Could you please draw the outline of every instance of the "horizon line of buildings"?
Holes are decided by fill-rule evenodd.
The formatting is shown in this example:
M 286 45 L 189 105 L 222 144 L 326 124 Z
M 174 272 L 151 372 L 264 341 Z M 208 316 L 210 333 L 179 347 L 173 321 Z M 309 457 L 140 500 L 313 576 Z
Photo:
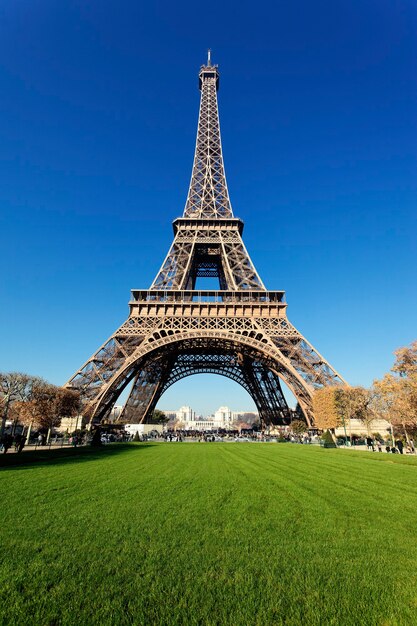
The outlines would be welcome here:
M 189 405 L 185 405 L 176 410 L 166 410 L 160 409 L 166 416 L 169 420 L 168 424 L 174 425 L 182 430 L 189 430 L 210 431 L 218 429 L 227 430 L 233 430 L 239 422 L 245 422 L 249 424 L 254 424 L 259 423 L 259 415 L 257 411 L 233 411 L 227 406 L 220 407 L 215 413 L 208 416 L 198 415 Z M 392 433 L 391 426 L 386 420 L 377 418 L 369 424 L 365 425 L 360 419 L 346 420 L 345 427 L 341 425 L 335 429 L 336 436 L 368 434 L 376 432 L 383 436 Z M 114 406 L 113 411 L 113 419 L 117 420 L 122 411 L 123 406 Z M 275 430 L 284 428 L 284 430 L 288 429 L 288 427 L 271 427 Z M 294 409 L 290 409 L 294 418 L 297 419 Z
M 183 406 L 176 410 L 162 410 L 168 419 L 166 427 L 182 430 L 197 431 L 232 430 L 244 427 L 244 422 L 250 427 L 255 424 L 259 424 L 259 414 L 255 411 L 232 411 L 228 406 L 222 406 L 213 414 L 205 417 L 196 413 L 190 406 Z M 335 434 L 340 437 L 344 436 L 378 434 L 385 440 L 388 436 L 393 437 L 392 426 L 384 419 L 376 418 L 370 423 L 366 424 L 359 419 L 347 419 L 345 425 L 338 426 L 335 430 Z M 55 430 L 63 432 L 72 432 L 86 426 L 82 414 L 70 418 L 66 417 L 62 418 L 61 423 Z M 115 405 L 110 416 L 109 422 L 117 423 L 123 408 L 121 405 Z M 270 426 L 271 432 L 289 431 L 290 426 Z M 292 410 L 293 418 L 298 419 L 296 413 Z M 154 428 L 159 425 L 150 424 L 148 428 Z M 14 424 L 10 421 L 6 425 L 10 427 Z
M 175 422 L 185 430 L 195 430 L 230 429 L 232 425 L 249 417 L 252 423 L 259 422 L 259 416 L 257 411 L 232 411 L 228 406 L 220 406 L 215 413 L 208 416 L 199 415 L 189 406 L 185 405 L 176 410 L 165 410 L 161 409 L 170 422 Z

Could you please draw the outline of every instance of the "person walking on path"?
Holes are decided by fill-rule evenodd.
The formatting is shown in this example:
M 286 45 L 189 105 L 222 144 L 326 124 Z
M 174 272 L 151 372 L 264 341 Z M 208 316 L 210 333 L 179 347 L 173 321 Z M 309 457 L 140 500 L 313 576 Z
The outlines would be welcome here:
M 403 442 L 401 440 L 397 440 L 396 442 L 396 446 L 400 454 L 403 454 Z
M 13 441 L 13 438 L 11 434 L 7 433 L 6 432 L 3 436 L 3 442 L 2 440 L 3 446 L 3 451 L 5 455 L 9 449 L 12 445 Z
M 21 434 L 16 434 L 14 439 L 15 451 L 17 452 L 19 448 L 21 441 L 23 437 L 23 435 Z
M 25 445 L 26 441 L 25 442 L 25 437 L 22 435 L 19 443 L 17 448 L 17 452 L 19 455 L 22 451 Z

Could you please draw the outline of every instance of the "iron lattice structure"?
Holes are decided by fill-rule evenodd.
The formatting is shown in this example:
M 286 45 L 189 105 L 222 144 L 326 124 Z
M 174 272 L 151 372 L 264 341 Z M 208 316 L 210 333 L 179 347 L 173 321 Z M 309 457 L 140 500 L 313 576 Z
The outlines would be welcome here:
M 297 399 L 309 425 L 314 425 L 312 396 L 315 389 L 324 385 L 346 384 L 341 377 L 287 319 L 284 291 L 266 291 L 242 241 L 243 221 L 234 217 L 229 197 L 223 161 L 217 98 L 219 79 L 218 67 L 211 64 L 209 53 L 208 63 L 201 67 L 199 75 L 201 98 L 195 154 L 190 185 L 183 216 L 173 221 L 174 237 L 172 245 L 154 281 L 148 290 L 132 290 L 129 317 L 122 325 L 72 377 L 65 386 L 80 390 L 93 422 L 99 422 L 107 417 L 120 394 L 130 382 L 131 388 L 120 420 L 142 423 L 153 411 L 162 394 L 175 382 L 189 375 L 208 372 L 226 376 L 242 385 L 252 397 L 264 424 L 282 424 L 288 422 L 289 412 L 281 387 L 280 379 L 286 383 Z M 196 291 L 196 280 L 201 277 L 218 278 L 219 290 Z

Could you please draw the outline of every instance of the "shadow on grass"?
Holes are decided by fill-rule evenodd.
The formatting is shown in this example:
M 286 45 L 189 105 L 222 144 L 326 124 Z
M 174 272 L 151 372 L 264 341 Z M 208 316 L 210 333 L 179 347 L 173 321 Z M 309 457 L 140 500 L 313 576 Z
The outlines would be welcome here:
M 135 444 L 129 443 L 114 443 L 116 444 L 104 445 L 98 447 L 86 446 L 75 448 L 43 449 L 38 449 L 35 451 L 25 451 L 20 454 L 12 453 L 0 453 L 0 470 L 9 469 L 27 469 L 44 465 L 49 465 L 47 466 L 98 460 L 104 458 L 113 457 L 123 453 L 139 453 L 154 446 L 156 444 L 148 443 Z

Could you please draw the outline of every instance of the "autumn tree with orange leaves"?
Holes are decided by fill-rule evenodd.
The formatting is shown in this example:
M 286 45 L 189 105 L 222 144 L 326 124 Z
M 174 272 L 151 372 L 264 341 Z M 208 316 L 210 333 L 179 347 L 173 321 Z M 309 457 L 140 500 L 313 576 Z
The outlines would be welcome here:
M 327 430 L 331 433 L 333 440 L 335 440 L 334 430 L 343 423 L 337 405 L 337 393 L 338 387 L 332 386 L 325 386 L 314 391 L 313 402 L 313 408 L 315 420 L 315 424 L 318 429 Z
M 396 358 L 391 373 L 387 373 L 382 379 L 374 381 L 373 386 L 374 399 L 373 403 L 375 412 L 388 421 L 397 432 L 403 434 L 409 442 L 411 432 L 417 432 L 417 340 L 409 346 L 400 348 L 394 352 Z

